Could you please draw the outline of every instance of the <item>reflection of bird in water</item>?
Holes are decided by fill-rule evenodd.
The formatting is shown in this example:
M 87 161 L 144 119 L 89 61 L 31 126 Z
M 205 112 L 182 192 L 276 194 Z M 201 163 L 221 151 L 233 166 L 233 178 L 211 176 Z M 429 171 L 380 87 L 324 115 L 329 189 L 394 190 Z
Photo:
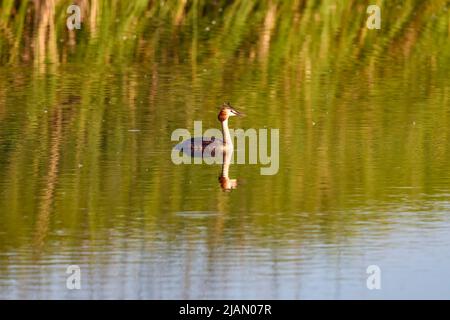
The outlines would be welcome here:
M 233 149 L 233 145 L 230 132 L 228 125 L 228 119 L 233 116 L 243 116 L 243 114 L 239 112 L 232 107 L 230 103 L 224 103 L 221 107 L 220 111 L 218 115 L 218 119 L 221 123 L 222 129 L 222 135 L 223 139 L 218 138 L 214 137 L 194 137 L 190 139 L 184 141 L 179 144 L 176 148 L 186 150 L 191 150 L 191 155 L 193 155 L 195 151 L 204 151 L 207 146 L 211 156 L 215 156 L 215 152 L 225 149 L 231 150 Z
M 222 155 L 223 153 L 223 159 L 221 175 L 219 177 L 219 181 L 221 188 L 225 191 L 231 191 L 232 189 L 236 189 L 238 184 L 236 179 L 230 179 L 228 173 L 229 175 L 229 168 L 231 161 L 231 160 L 233 153 L 233 149 L 230 150 L 224 149 Z

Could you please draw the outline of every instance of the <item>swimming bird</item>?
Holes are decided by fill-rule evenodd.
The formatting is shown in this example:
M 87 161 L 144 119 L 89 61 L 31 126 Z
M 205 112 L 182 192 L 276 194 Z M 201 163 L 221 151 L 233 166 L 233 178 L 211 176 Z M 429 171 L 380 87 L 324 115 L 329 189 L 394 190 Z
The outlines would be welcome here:
M 221 133 L 219 130 L 215 129 L 217 136 L 221 136 L 221 139 L 214 136 L 208 137 L 203 136 L 191 138 L 189 138 L 177 144 L 173 149 L 177 151 L 181 151 L 187 159 L 201 157 L 206 161 L 205 159 L 216 160 L 223 165 L 219 179 L 219 184 L 224 191 L 231 191 L 232 189 L 236 189 L 238 184 L 237 179 L 231 179 L 229 176 L 229 169 L 233 154 L 233 144 L 228 123 L 229 118 L 233 116 L 243 116 L 243 114 L 232 107 L 229 102 L 222 104 L 218 115 L 218 119 L 221 124 Z M 185 163 L 191 163 L 190 161 Z
M 228 121 L 230 117 L 235 116 L 244 116 L 244 114 L 238 111 L 228 102 L 222 104 L 218 115 L 218 119 L 221 123 L 222 139 L 213 136 L 211 137 L 195 137 L 186 140 L 177 145 L 176 149 L 180 150 L 182 149 L 186 151 L 190 149 L 191 153 L 191 157 L 198 153 L 194 151 L 201 151 L 200 155 L 204 156 L 203 152 L 207 149 L 209 155 L 214 157 L 216 151 L 220 151 L 225 149 L 232 150 L 233 148 L 233 144 L 230 132 L 228 125 Z

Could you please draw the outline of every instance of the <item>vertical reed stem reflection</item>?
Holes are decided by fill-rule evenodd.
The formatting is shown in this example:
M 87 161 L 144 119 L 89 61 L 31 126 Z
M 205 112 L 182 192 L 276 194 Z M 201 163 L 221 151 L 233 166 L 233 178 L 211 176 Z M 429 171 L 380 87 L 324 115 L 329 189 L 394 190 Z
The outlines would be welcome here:
M 62 110 L 59 106 L 54 112 L 52 124 L 52 134 L 51 138 L 49 163 L 47 173 L 44 181 L 43 194 L 41 195 L 39 208 L 37 216 L 34 245 L 38 255 L 44 245 L 48 231 L 55 189 L 58 179 L 58 173 L 60 158 L 60 150 L 62 138 Z

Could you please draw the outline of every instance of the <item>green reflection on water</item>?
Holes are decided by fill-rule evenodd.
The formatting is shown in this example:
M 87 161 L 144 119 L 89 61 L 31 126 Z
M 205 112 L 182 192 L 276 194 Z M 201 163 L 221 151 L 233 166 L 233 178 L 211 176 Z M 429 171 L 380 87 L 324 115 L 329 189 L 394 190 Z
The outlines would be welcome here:
M 196 227 L 206 229 L 204 239 L 209 250 L 228 242 L 267 246 L 283 246 L 284 240 L 300 244 L 318 236 L 320 244 L 339 243 L 341 238 L 357 235 L 361 224 L 374 222 L 372 229 L 388 235 L 405 203 L 412 203 L 410 210 L 423 212 L 409 217 L 411 223 L 444 219 L 420 201 L 430 196 L 448 200 L 450 176 L 450 119 L 449 86 L 450 62 L 448 2 L 444 1 L 390 1 L 382 4 L 382 30 L 365 29 L 367 1 L 311 1 L 225 2 L 181 1 L 163 5 L 145 1 L 120 2 L 99 0 L 82 5 L 83 29 L 69 33 L 65 26 L 65 10 L 70 1 L 19 2 L 3 1 L 0 16 L 0 253 L 26 251 L 20 259 L 38 261 L 44 252 L 102 251 L 101 244 L 112 239 L 115 230 L 119 238 L 136 237 L 148 238 L 160 233 L 168 241 L 175 241 L 180 233 L 187 242 L 197 234 Z M 276 176 L 260 176 L 259 165 L 231 165 L 230 175 L 241 182 L 237 190 L 224 194 L 219 185 L 220 166 L 194 165 L 175 166 L 170 159 L 172 131 L 178 128 L 193 129 L 193 121 L 202 120 L 204 127 L 219 127 L 217 112 L 222 101 L 229 101 L 248 116 L 230 121 L 233 128 L 280 128 L 280 170 Z M 9 264 L 0 254 L 1 268 Z M 195 212 L 201 218 L 185 218 Z

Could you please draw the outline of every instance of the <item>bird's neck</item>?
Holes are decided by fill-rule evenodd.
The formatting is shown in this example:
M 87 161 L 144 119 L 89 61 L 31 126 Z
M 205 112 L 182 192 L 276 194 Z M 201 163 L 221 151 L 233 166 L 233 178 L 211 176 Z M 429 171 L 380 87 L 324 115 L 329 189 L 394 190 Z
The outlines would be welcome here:
M 228 119 L 225 120 L 221 122 L 222 126 L 222 130 L 224 141 L 224 145 L 227 147 L 233 146 L 230 132 L 228 126 Z

